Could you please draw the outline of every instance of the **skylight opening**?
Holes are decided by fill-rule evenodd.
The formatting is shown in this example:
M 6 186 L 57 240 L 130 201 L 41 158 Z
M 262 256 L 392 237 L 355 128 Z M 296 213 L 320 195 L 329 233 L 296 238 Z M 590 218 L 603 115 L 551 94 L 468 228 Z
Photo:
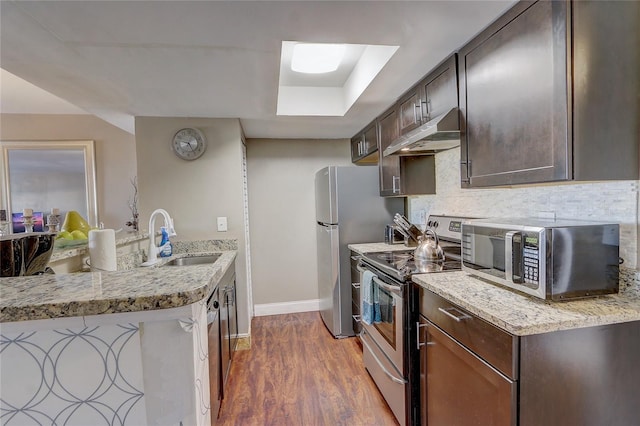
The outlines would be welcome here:
M 278 95 L 276 114 L 280 116 L 344 116 L 398 49 L 398 46 L 326 43 L 298 41 L 282 41 Z
M 293 48 L 293 54 L 291 62 L 291 69 L 296 72 L 311 74 L 321 74 L 333 72 L 337 70 L 343 60 L 346 48 L 344 44 L 312 43 L 298 43 Z

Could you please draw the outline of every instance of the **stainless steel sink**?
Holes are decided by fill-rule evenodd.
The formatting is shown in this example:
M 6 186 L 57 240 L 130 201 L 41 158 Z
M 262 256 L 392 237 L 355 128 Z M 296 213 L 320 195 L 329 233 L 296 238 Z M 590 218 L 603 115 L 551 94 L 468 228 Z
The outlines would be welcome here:
M 211 264 L 215 262 L 221 255 L 220 253 L 214 253 L 216 254 L 195 256 L 179 258 L 174 259 L 164 265 L 168 266 L 185 266 L 194 265 Z

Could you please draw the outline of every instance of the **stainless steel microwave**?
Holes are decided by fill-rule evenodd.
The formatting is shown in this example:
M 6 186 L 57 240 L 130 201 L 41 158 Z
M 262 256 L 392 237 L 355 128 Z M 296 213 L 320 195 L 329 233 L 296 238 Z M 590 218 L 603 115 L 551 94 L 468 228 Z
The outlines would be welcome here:
M 465 221 L 462 225 L 462 269 L 468 273 L 542 299 L 553 300 L 563 300 L 615 293 L 619 290 L 619 224 L 561 220 L 552 221 L 536 219 L 479 219 Z

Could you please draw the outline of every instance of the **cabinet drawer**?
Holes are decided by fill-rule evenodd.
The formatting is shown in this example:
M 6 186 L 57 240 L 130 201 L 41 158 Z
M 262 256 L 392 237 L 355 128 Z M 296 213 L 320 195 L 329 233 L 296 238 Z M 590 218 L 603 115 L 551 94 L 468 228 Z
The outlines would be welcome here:
M 351 288 L 352 300 L 353 304 L 360 306 L 360 284 L 355 282 L 352 282 Z
M 361 321 L 361 317 L 360 308 L 359 304 L 353 303 L 352 304 L 352 313 L 353 329 L 356 335 L 360 334 L 362 326 Z
M 360 304 L 355 301 L 353 301 L 352 304 L 352 315 L 359 315 L 361 314 L 360 309 Z
M 518 338 L 494 326 L 430 291 L 419 286 L 420 296 L 420 313 L 433 323 L 512 380 L 516 380 L 518 371 Z
M 360 273 L 358 269 L 357 270 L 358 260 L 358 255 L 354 253 L 356 252 L 351 252 L 350 262 L 351 280 L 352 283 L 359 283 L 360 281 Z

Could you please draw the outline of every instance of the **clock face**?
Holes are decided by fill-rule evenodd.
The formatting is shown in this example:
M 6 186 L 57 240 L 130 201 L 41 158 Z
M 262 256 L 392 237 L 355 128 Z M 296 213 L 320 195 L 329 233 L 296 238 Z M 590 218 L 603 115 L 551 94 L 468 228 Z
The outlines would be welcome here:
M 172 142 L 172 147 L 175 154 L 179 157 L 185 160 L 194 160 L 203 155 L 206 149 L 206 140 L 203 134 L 198 129 L 192 128 L 186 128 L 178 131 L 175 135 Z

